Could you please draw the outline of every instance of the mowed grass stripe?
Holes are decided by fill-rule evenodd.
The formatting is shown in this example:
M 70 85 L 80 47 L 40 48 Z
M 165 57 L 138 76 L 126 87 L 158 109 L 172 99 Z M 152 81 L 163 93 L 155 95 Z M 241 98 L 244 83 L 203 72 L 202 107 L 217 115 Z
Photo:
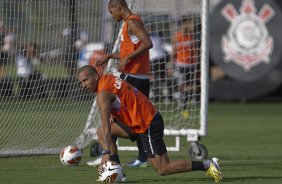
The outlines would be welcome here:
M 282 177 L 281 173 L 282 167 L 282 148 L 281 144 L 282 116 L 282 104 L 276 103 L 248 103 L 244 104 L 238 103 L 212 103 L 209 107 L 209 115 L 208 136 L 202 138 L 201 143 L 205 145 L 208 149 L 210 157 L 215 156 L 221 158 L 221 166 L 224 176 L 223 183 L 228 183 L 273 184 L 278 184 L 282 183 Z M 87 184 L 94 183 L 98 177 L 97 168 L 87 167 L 86 162 L 91 159 L 89 156 L 89 147 L 84 149 L 84 155 L 80 166 L 74 167 L 66 167 L 61 164 L 58 155 L 9 158 L 0 158 L 0 183 L 7 183 L 12 184 L 21 183 L 34 183 L 45 184 L 49 183 L 68 184 L 72 183 L 79 184 Z M 163 177 L 159 176 L 152 167 L 148 168 L 124 168 L 128 178 L 128 183 L 196 183 L 213 183 L 209 177 L 205 177 L 203 172 L 197 172 L 185 173 Z M 181 152 L 169 152 L 170 159 L 188 159 L 188 150 L 190 146 L 184 136 L 181 140 Z M 126 162 L 136 158 L 137 152 L 120 151 L 121 162 Z M 169 143 L 173 139 L 169 137 L 165 140 Z

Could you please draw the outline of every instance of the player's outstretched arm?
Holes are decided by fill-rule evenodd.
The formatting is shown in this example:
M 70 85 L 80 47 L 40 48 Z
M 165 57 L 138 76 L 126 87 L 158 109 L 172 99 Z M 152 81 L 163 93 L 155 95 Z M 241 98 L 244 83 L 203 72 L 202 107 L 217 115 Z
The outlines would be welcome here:
M 99 107 L 101 115 L 101 126 L 97 132 L 97 137 L 98 135 L 99 142 L 104 150 L 110 151 L 111 150 L 110 146 L 111 138 L 111 126 L 110 121 L 111 117 L 110 114 L 111 102 L 115 99 L 115 95 L 107 91 L 103 91 L 97 94 L 97 103 Z M 103 155 L 102 158 L 100 165 L 102 165 L 108 161 L 109 161 L 110 153 L 109 151 L 108 153 Z
M 107 54 L 102 57 L 97 59 L 96 67 L 97 66 L 102 66 L 110 59 L 120 59 L 119 53 L 110 53 L 112 54 Z

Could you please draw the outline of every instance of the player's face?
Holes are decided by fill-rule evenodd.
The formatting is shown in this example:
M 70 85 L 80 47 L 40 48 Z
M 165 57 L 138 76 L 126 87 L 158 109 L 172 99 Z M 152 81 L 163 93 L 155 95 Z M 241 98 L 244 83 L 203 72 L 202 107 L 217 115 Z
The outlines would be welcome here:
M 193 28 L 194 30 L 193 23 L 184 23 L 182 27 L 183 32 L 187 34 L 189 33 L 193 33 Z
M 116 6 L 109 5 L 108 7 L 109 11 L 109 12 L 112 16 L 113 19 L 118 22 L 122 20 L 122 18 L 120 14 L 120 7 Z
M 78 80 L 80 81 L 82 87 L 88 91 L 90 91 L 94 93 L 97 92 L 98 85 L 98 81 L 99 77 L 98 74 L 90 75 L 87 70 L 83 70 L 85 71 L 80 72 L 78 76 Z

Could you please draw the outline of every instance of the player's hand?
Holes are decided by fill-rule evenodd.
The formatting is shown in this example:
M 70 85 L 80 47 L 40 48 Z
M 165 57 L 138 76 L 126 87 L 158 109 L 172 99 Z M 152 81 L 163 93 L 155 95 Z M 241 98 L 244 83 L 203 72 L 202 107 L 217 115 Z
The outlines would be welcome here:
M 127 63 L 128 63 L 128 59 L 126 58 L 125 58 L 121 60 L 120 61 L 118 64 L 117 68 L 119 72 L 123 72 Z
M 110 155 L 108 154 L 106 154 L 102 156 L 102 160 L 101 161 L 99 167 L 103 167 L 104 165 L 107 166 L 107 162 L 110 161 L 109 157 L 110 159 Z
M 98 58 L 96 63 L 95 66 L 102 66 L 110 59 L 110 55 L 108 54 L 103 56 L 99 58 Z

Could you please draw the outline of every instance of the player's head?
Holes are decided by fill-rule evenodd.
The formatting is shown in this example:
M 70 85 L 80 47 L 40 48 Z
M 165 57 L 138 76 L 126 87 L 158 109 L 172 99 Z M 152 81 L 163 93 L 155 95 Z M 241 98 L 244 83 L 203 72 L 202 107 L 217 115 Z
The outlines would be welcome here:
M 192 17 L 184 17 L 179 20 L 179 25 L 182 32 L 186 34 L 191 33 L 193 33 L 194 29 L 194 22 Z
M 122 20 L 123 20 L 122 13 L 123 15 L 126 11 L 130 11 L 127 4 L 125 0 L 110 0 L 110 2 L 108 4 L 108 9 L 110 13 L 111 14 L 113 19 L 118 22 Z
M 81 67 L 78 71 L 78 79 L 80 82 L 83 88 L 94 93 L 97 92 L 98 86 L 98 84 L 100 77 L 97 71 L 94 67 L 90 65 L 88 65 Z

